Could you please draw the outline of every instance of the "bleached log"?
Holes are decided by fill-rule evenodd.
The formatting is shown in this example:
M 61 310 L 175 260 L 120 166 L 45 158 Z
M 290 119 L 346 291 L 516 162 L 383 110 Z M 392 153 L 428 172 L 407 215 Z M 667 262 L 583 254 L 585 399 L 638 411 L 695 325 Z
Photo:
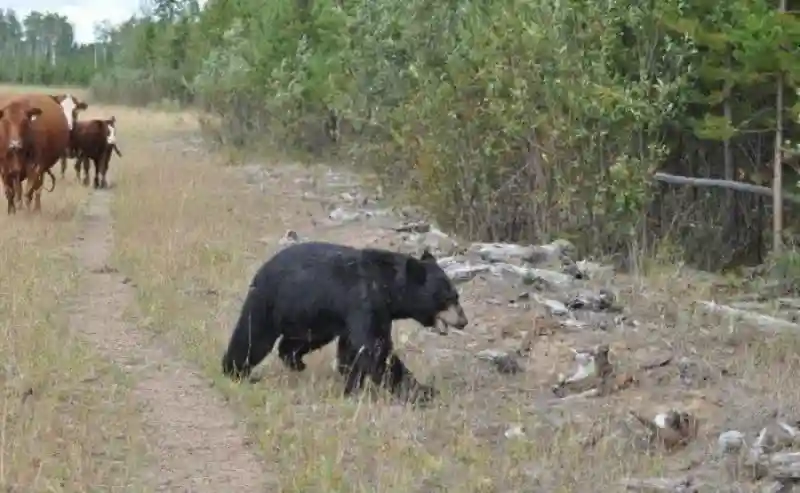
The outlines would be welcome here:
M 490 264 L 491 271 L 500 277 L 504 273 L 508 273 L 513 275 L 520 279 L 540 279 L 555 287 L 565 288 L 573 284 L 574 278 L 570 276 L 557 272 L 545 269 L 529 268 L 503 263 Z
M 737 309 L 726 305 L 718 304 L 712 301 L 699 301 L 698 305 L 708 312 L 724 315 L 750 323 L 762 330 L 773 333 L 788 332 L 795 332 L 800 334 L 800 325 L 781 319 L 753 312 Z
M 755 462 L 751 460 L 750 463 L 756 466 L 757 470 L 757 477 L 767 477 L 778 480 L 796 480 L 800 479 L 800 452 L 780 452 L 767 455 L 765 454 L 758 458 Z
M 575 247 L 569 242 L 560 238 L 548 244 L 540 245 L 524 245 L 504 243 L 474 243 L 470 246 L 469 251 L 478 255 L 485 261 L 490 262 L 509 262 L 515 260 L 521 260 L 528 263 L 537 264 L 549 262 L 560 259 L 562 255 L 569 257 L 575 254 Z
M 469 281 L 481 274 L 486 273 L 491 271 L 491 265 L 481 264 L 475 265 L 475 264 L 455 262 L 448 262 L 443 265 L 440 261 L 440 265 L 451 280 L 457 284 Z
M 629 491 L 636 491 L 644 493 L 656 493 L 660 492 L 679 493 L 686 493 L 696 491 L 692 484 L 692 480 L 689 478 L 674 479 L 660 478 L 638 479 L 630 478 L 622 481 L 622 485 Z

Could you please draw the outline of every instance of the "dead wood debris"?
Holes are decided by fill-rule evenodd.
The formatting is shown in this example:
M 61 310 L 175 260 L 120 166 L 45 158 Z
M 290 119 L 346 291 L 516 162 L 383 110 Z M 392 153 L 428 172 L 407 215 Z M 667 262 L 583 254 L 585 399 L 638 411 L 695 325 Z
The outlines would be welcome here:
M 754 312 L 739 309 L 724 305 L 711 301 L 699 301 L 698 306 L 710 313 L 727 316 L 733 319 L 739 319 L 751 324 L 764 331 L 773 333 L 788 332 L 800 333 L 800 325 L 785 320 Z
M 672 409 L 666 412 L 657 414 L 653 419 L 646 419 L 634 411 L 630 411 L 630 415 L 632 416 L 648 430 L 651 445 L 662 446 L 667 450 L 673 450 L 684 446 L 697 436 L 698 426 L 697 420 L 689 413 Z
M 634 491 L 642 493 L 694 493 L 698 491 L 698 486 L 691 477 L 677 479 L 655 478 L 638 479 L 630 478 L 622 481 L 622 485 L 629 491 Z
M 608 395 L 637 383 L 635 376 L 630 374 L 616 372 L 609 358 L 609 347 L 606 343 L 587 350 L 578 350 L 572 349 L 578 368 L 570 377 L 559 375 L 558 381 L 551 389 L 556 396 L 563 398 L 571 398 Z

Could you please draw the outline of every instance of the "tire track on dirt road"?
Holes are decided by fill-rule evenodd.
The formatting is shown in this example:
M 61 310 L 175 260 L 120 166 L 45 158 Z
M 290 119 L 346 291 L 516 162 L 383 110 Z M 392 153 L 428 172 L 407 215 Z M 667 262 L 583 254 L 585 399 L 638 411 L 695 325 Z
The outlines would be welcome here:
M 141 405 L 151 453 L 158 465 L 147 472 L 147 482 L 157 491 L 217 493 L 227 491 L 270 491 L 267 487 L 276 483 L 268 478 L 263 465 L 249 449 L 244 428 L 206 381 L 190 366 L 178 359 L 160 343 L 125 321 L 124 312 L 135 305 L 134 289 L 125 278 L 106 265 L 114 245 L 113 223 L 110 211 L 112 192 L 95 190 L 89 197 L 82 213 L 81 233 L 74 247 L 74 255 L 84 272 L 70 318 L 70 327 L 94 344 L 100 352 L 117 363 L 134 378 L 133 395 Z

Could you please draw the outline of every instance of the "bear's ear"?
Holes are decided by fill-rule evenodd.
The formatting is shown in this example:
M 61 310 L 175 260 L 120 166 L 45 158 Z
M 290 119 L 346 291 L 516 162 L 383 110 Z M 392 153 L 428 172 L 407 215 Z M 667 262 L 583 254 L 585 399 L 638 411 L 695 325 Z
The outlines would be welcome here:
M 435 258 L 426 247 L 420 258 L 421 262 L 431 261 L 435 261 Z
M 407 279 L 416 284 L 425 284 L 427 276 L 427 272 L 425 266 L 419 261 L 413 257 L 407 259 L 405 266 L 406 274 Z

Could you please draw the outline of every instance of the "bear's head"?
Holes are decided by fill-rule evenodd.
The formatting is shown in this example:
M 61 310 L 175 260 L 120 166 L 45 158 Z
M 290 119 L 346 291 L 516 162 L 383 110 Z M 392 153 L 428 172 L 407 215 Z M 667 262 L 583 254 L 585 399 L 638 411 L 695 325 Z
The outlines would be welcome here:
M 433 255 L 426 249 L 418 260 L 409 256 L 405 262 L 405 273 L 406 281 L 404 301 L 404 310 L 408 316 L 424 326 L 432 329 L 441 334 L 447 334 L 449 327 L 462 330 L 468 325 L 468 320 L 460 304 L 459 295 L 452 282 L 437 262 Z

